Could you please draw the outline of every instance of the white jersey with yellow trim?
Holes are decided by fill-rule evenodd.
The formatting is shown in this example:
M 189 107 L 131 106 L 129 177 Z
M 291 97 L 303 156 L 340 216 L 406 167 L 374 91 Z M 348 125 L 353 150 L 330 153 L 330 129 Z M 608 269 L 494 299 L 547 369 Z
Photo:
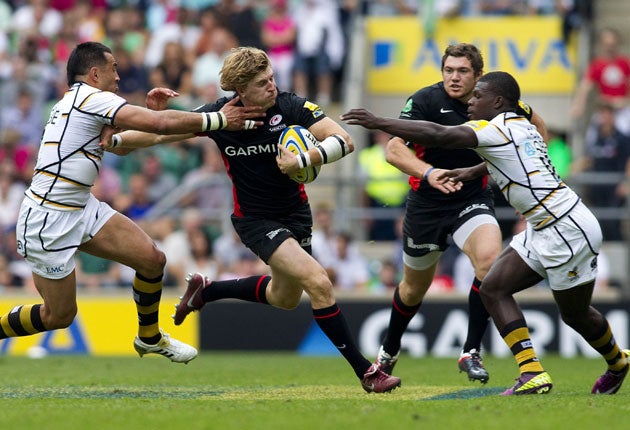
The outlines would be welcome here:
M 500 114 L 490 121 L 480 120 L 464 123 L 475 131 L 479 145 L 474 149 L 485 160 L 489 172 L 510 205 L 520 212 L 535 229 L 540 229 L 549 225 L 569 212 L 580 200 L 579 196 L 561 180 L 552 164 L 548 155 L 546 144 L 534 125 L 525 118 L 514 113 L 508 112 Z
M 62 99 L 52 108 L 49 119 L 45 127 L 31 184 L 25 194 L 44 207 L 62 210 L 74 210 L 83 208 L 88 200 L 90 189 L 98 175 L 104 150 L 98 146 L 103 126 L 112 124 L 117 111 L 128 102 L 112 92 L 102 91 L 83 83 L 76 83 L 67 91 Z

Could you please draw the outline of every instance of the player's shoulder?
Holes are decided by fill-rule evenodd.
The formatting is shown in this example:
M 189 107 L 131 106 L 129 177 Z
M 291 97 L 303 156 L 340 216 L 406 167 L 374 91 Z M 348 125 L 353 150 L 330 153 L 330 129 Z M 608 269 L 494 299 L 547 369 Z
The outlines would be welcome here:
M 279 92 L 274 108 L 284 117 L 293 121 L 292 124 L 299 124 L 307 126 L 307 127 L 320 120 L 326 117 L 326 116 L 322 108 L 316 103 L 305 98 L 289 92 Z
M 419 102 L 426 101 L 432 101 L 436 99 L 441 99 L 449 97 L 444 89 L 443 82 L 440 82 L 421 88 L 411 95 L 410 98 L 415 100 Z
M 87 112 L 98 110 L 104 106 L 108 106 L 112 107 L 117 105 L 121 106 L 128 103 L 124 98 L 113 92 L 101 90 L 97 88 L 84 83 L 77 83 L 70 87 L 65 97 L 71 100 L 75 107 L 83 111 L 89 111 Z

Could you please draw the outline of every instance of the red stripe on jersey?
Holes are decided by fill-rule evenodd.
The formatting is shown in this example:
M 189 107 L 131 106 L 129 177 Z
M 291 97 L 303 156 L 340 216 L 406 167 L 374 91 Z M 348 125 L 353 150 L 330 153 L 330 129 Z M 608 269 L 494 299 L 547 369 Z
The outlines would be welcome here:
M 304 184 L 300 184 L 299 187 L 299 192 L 300 198 L 302 203 L 306 203 L 308 201 L 308 197 L 306 193 L 306 190 Z
M 419 188 L 422 181 L 422 179 L 416 177 L 410 176 L 408 181 L 413 191 L 417 191 Z M 425 147 L 415 144 L 414 143 L 414 148 L 415 154 L 418 159 L 423 160 L 424 156 L 426 150 Z
M 221 151 L 221 156 L 224 163 L 225 169 L 226 167 L 226 172 L 232 183 L 233 184 L 232 189 L 234 208 L 233 212 L 235 216 L 240 217 L 244 216 L 240 208 L 240 203 L 238 202 L 236 190 L 231 172 L 229 161 L 225 155 Z

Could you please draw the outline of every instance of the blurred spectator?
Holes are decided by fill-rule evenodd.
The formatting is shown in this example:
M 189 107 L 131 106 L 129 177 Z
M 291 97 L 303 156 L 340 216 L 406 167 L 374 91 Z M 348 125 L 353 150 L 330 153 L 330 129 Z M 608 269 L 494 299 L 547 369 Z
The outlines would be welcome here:
M 311 242 L 312 252 L 313 257 L 325 268 L 331 267 L 334 263 L 336 258 L 336 235 L 334 221 L 334 215 L 331 207 L 325 203 L 319 203 L 314 207 L 313 226 L 313 230 Z
M 403 208 L 409 188 L 408 176 L 386 161 L 385 149 L 391 135 L 381 131 L 376 131 L 372 133 L 372 145 L 360 150 L 358 157 L 361 178 L 365 181 L 364 193 L 365 205 L 375 209 L 384 208 Z M 369 240 L 394 240 L 396 236 L 394 225 L 395 219 L 394 215 L 376 213 L 367 220 Z
M 233 279 L 232 272 L 243 255 L 254 255 L 241 241 L 239 237 L 231 226 L 213 241 L 213 253 L 219 264 L 219 272 L 225 275 L 225 279 Z
M 97 177 L 91 190 L 91 193 L 101 201 L 105 202 L 111 205 L 114 205 L 115 199 L 121 194 L 121 181 L 117 172 L 107 165 L 101 165 L 101 168 L 98 177 Z
M 274 76 L 278 90 L 291 91 L 293 86 L 292 81 L 292 74 L 295 57 L 296 25 L 288 11 L 288 0 L 271 0 L 271 5 L 269 15 L 262 21 L 262 41 L 271 61 L 274 72 Z
M 147 152 L 142 165 L 142 174 L 146 181 L 147 191 L 146 191 L 149 202 L 156 202 L 163 198 L 177 186 L 177 180 L 173 175 L 163 170 L 161 160 L 155 153 Z
M 55 84 L 59 77 L 59 71 L 50 63 L 49 52 L 46 48 L 47 55 L 41 57 L 36 37 L 29 36 L 24 38 L 19 42 L 17 55 L 10 58 L 10 73 L 11 79 L 2 82 L 2 98 L 3 104 L 12 103 L 16 103 L 20 90 L 26 88 L 29 90 L 35 105 L 42 106 L 56 95 L 56 88 Z M 65 69 L 63 79 L 65 83 Z
M 126 49 L 120 48 L 112 50 L 117 62 L 117 69 L 120 79 L 119 84 L 119 95 L 127 100 L 132 104 L 143 106 L 145 103 L 146 95 L 149 89 L 148 76 L 146 69 L 139 63 L 135 63 L 131 54 Z
M 563 0 L 526 0 L 526 13 L 530 15 L 548 15 L 556 13 L 558 8 L 561 7 L 557 4 L 563 3 Z M 571 2 L 573 0 L 568 0 Z
M 293 16 L 297 26 L 296 50 L 294 80 L 294 89 L 296 94 L 307 98 L 311 98 L 310 88 L 314 82 L 316 89 L 315 101 L 324 107 L 331 102 L 334 81 L 333 80 L 334 72 L 341 67 L 344 55 L 344 42 L 338 8 L 332 0 L 305 0 L 298 5 Z M 308 25 L 299 25 L 299 23 L 308 23 Z
M 547 148 L 549 157 L 558 174 L 561 178 L 566 179 L 570 176 L 571 171 L 571 167 L 573 160 L 573 156 L 571 148 L 567 143 L 565 135 L 553 130 L 548 130 Z
M 335 235 L 336 257 L 332 265 L 326 269 L 331 273 L 331 279 L 336 289 L 350 292 L 366 292 L 370 277 L 367 260 L 361 255 L 355 247 L 351 246 L 353 242 L 352 236 L 348 233 L 342 232 Z
M 36 293 L 36 289 L 34 283 L 31 270 L 25 260 L 17 251 L 16 243 L 17 243 L 15 227 L 10 228 L 5 230 L 3 236 L 4 242 L 2 245 L 3 253 L 7 259 L 8 263 L 9 272 L 15 285 L 23 287 L 24 291 L 30 293 Z
M 217 14 L 219 22 L 227 28 L 237 38 L 239 46 L 249 46 L 263 49 L 263 47 L 260 35 L 260 25 L 250 1 L 246 0 L 236 1 L 238 0 L 219 0 L 214 8 Z
M 113 261 L 95 256 L 79 251 L 76 257 L 76 273 L 77 283 L 83 290 L 88 292 L 97 293 L 103 288 L 110 288 L 124 285 L 120 280 L 119 275 L 120 265 Z
M 597 172 L 625 172 L 630 158 L 630 137 L 620 132 L 616 125 L 614 108 L 610 104 L 600 103 L 597 107 L 594 124 L 590 127 L 586 135 L 584 156 L 576 161 L 573 167 L 574 172 L 586 171 Z M 588 201 L 592 207 L 613 208 L 622 206 L 625 201 L 625 188 L 622 184 L 612 183 L 610 184 L 592 184 L 588 186 L 587 193 Z M 611 220 L 599 219 L 605 240 L 622 240 L 620 220 Z
M 630 57 L 621 54 L 621 37 L 618 31 L 607 27 L 600 32 L 598 46 L 595 56 L 591 61 L 576 91 L 571 109 L 571 115 L 575 118 L 581 117 L 586 113 L 588 97 L 594 93 L 596 103 L 606 102 L 618 111 L 618 128 L 628 135 L 630 131 L 628 122 L 628 98 L 630 94 Z
M 21 136 L 17 131 L 12 128 L 6 128 L 0 136 L 0 162 L 8 161 L 15 167 L 17 176 L 25 183 L 29 182 L 33 172 L 32 167 L 34 156 L 33 152 L 27 145 L 20 145 Z
M 149 27 L 149 36 L 147 45 L 144 54 L 144 64 L 150 71 L 162 63 L 165 52 L 165 48 L 168 43 L 174 42 L 180 44 L 184 38 L 184 28 L 179 21 L 175 20 L 173 21 L 169 21 L 160 25 L 159 29 L 153 30 Z
M 189 241 L 190 255 L 185 258 L 183 265 L 183 270 L 185 274 L 198 272 L 203 274 L 211 279 L 216 279 L 219 274 L 219 265 L 213 256 L 212 241 L 209 235 L 204 230 L 200 229 L 189 237 Z M 183 282 L 178 283 L 184 288 L 186 284 Z M 186 278 L 179 278 L 180 282 Z
M 525 0 L 479 0 L 479 9 L 482 15 L 516 15 L 525 14 L 527 9 Z
M 203 164 L 198 168 L 191 171 L 183 178 L 182 183 L 185 189 L 193 189 L 180 199 L 180 205 L 185 206 L 193 206 L 200 209 L 203 213 L 210 213 L 215 210 L 223 209 L 227 210 L 230 206 L 232 199 L 232 191 L 226 176 L 220 151 L 216 145 L 204 142 L 202 146 L 203 154 Z M 205 182 L 208 182 L 199 188 L 195 186 Z
M 229 93 L 220 88 L 220 73 L 224 60 L 231 48 L 236 47 L 237 42 L 233 34 L 223 27 L 214 30 L 210 39 L 210 43 L 209 50 L 202 55 L 196 58 L 192 70 L 192 87 L 194 92 L 194 96 L 198 99 L 200 103 L 206 103 L 210 100 L 214 101 L 221 97 L 228 95 Z
M 610 267 L 610 262 L 608 257 L 605 252 L 601 250 L 597 257 L 597 273 L 596 277 L 594 293 L 596 294 L 611 291 L 615 287 L 611 284 L 610 275 L 611 274 Z
M 238 256 L 238 257 L 227 270 L 219 273 L 218 280 L 225 280 L 245 277 L 264 274 L 269 274 L 271 269 L 256 255 L 249 249 L 245 248 Z
M 155 201 L 150 199 L 149 194 L 149 185 L 147 179 L 144 174 L 138 173 L 133 175 L 129 179 L 128 192 L 120 195 L 116 197 L 114 204 L 115 209 L 135 221 L 141 219 L 152 206 L 154 205 Z
M 164 50 L 162 58 L 159 64 L 150 70 L 149 75 L 149 82 L 151 87 L 165 87 L 176 91 L 181 95 L 173 103 L 182 103 L 186 106 L 186 96 L 190 96 L 192 89 L 192 69 L 190 65 L 184 48 L 179 42 L 173 41 L 168 41 L 164 46 Z
M 203 229 L 203 219 L 199 210 L 195 208 L 187 208 L 181 214 L 179 218 L 179 227 L 164 237 L 161 248 L 165 254 L 167 259 L 166 271 L 171 279 L 174 279 L 177 284 L 182 284 L 187 273 L 186 269 L 192 259 L 191 246 L 191 240 L 195 235 L 204 234 Z
M 219 22 L 215 10 L 210 7 L 202 10 L 199 14 L 199 32 L 195 41 L 192 53 L 195 58 L 204 54 L 211 49 L 212 37 L 215 30 L 222 26 Z
M 381 261 L 378 261 L 376 274 L 371 279 L 369 283 L 369 291 L 373 293 L 382 294 L 389 294 L 395 290 L 400 281 L 400 274 L 396 262 L 390 259 L 385 259 Z
M 452 268 L 447 266 L 448 260 L 440 259 L 437 264 L 435 273 L 428 291 L 427 292 L 428 295 L 441 294 L 449 294 L 455 291 L 455 282 L 452 274 Z M 469 279 L 469 288 L 470 286 L 470 278 Z
M 144 20 L 140 11 L 132 7 L 124 7 L 119 9 L 110 9 L 107 13 L 105 20 L 105 28 L 106 36 L 103 43 L 115 50 L 123 49 L 130 54 L 133 64 L 138 65 L 143 65 L 148 41 L 148 33 L 144 26 Z M 160 46 L 160 56 L 163 52 L 163 46 Z M 159 58 L 155 63 L 159 63 Z
M 42 106 L 38 104 L 34 101 L 30 90 L 25 86 L 19 88 L 16 102 L 2 106 L 0 113 L 0 132 L 3 136 L 5 131 L 9 129 L 13 130 L 18 134 L 19 145 L 25 145 L 33 151 L 39 146 L 44 128 L 44 116 Z
M 5 293 L 8 288 L 17 286 L 19 281 L 19 280 L 14 279 L 9 269 L 9 263 L 5 255 L 0 254 L 0 293 Z
M 24 192 L 26 188 L 25 183 L 17 179 L 15 165 L 9 160 L 5 160 L 0 163 L 0 229 L 4 230 L 14 228 L 15 226 L 20 205 L 24 197 Z
M 102 41 L 105 36 L 105 23 L 106 9 L 104 4 L 100 4 L 92 0 L 77 0 L 72 8 L 64 13 L 64 18 L 70 15 L 76 26 L 76 34 L 80 43 L 88 41 Z M 70 47 L 71 51 L 74 46 Z
M 178 22 L 179 6 L 179 0 L 154 0 L 149 2 L 146 14 L 146 22 L 147 28 L 151 33 L 159 32 L 162 27 L 167 24 Z
M 379 17 L 386 16 L 411 15 L 418 13 L 418 6 L 419 2 L 416 0 L 368 0 L 364 2 L 365 13 L 366 15 Z
M 44 49 L 48 48 L 49 41 L 54 40 L 60 31 L 63 25 L 63 16 L 59 11 L 50 7 L 48 0 L 28 0 L 18 6 L 12 17 L 12 24 L 11 28 L 20 42 L 25 36 L 35 36 L 38 49 Z
M 9 3 L 8 1 L 4 0 L 0 0 L 0 34 L 4 34 L 8 33 L 11 29 L 12 17 L 12 12 L 13 14 L 12 8 L 13 2 Z
M 565 43 L 569 43 L 572 35 L 576 30 L 583 26 L 590 24 L 593 18 L 594 11 L 593 0 L 556 0 L 556 10 L 562 18 L 562 38 Z

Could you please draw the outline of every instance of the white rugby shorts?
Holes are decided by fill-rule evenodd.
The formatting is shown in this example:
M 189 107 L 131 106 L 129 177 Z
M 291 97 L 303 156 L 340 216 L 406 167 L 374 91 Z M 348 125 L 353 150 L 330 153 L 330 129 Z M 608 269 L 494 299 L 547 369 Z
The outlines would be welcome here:
M 28 197 L 25 197 L 21 206 L 16 227 L 17 250 L 24 257 L 34 273 L 47 279 L 61 279 L 70 274 L 75 268 L 75 262 L 74 257 L 78 247 L 92 238 L 116 212 L 107 203 L 101 202 L 91 195 L 84 209 L 71 211 L 63 211 L 42 207 Z
M 594 280 L 597 274 L 597 258 L 602 242 L 602 233 L 598 221 L 592 213 L 581 201 L 571 212 L 550 226 L 536 232 L 528 222 L 526 230 L 513 237 L 510 246 L 517 251 L 523 260 L 536 272 L 547 279 L 552 290 L 565 290 Z

